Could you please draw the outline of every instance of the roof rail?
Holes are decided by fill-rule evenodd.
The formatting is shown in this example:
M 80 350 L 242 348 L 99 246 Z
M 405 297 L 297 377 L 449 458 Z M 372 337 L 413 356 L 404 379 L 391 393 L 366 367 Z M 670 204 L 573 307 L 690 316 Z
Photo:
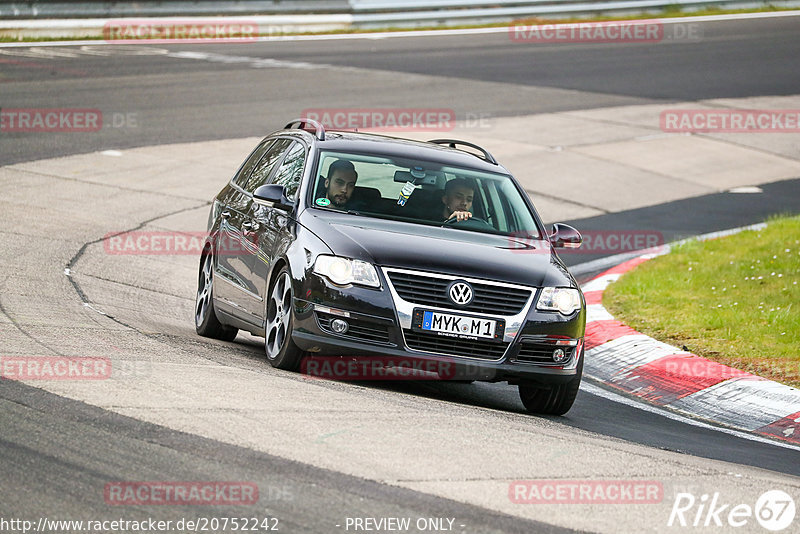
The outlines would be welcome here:
M 475 144 L 464 141 L 452 139 L 435 139 L 428 142 L 442 145 L 446 145 L 457 150 L 457 145 L 463 145 L 480 151 L 483 155 L 482 159 L 494 165 L 498 165 L 496 159 L 485 149 Z M 480 158 L 480 156 L 473 154 L 473 155 Z
M 323 141 L 325 140 L 325 129 L 323 125 L 313 119 L 303 118 L 299 118 L 291 121 L 285 125 L 284 129 L 299 129 L 306 130 L 308 126 L 313 126 L 315 129 L 315 135 L 318 140 Z

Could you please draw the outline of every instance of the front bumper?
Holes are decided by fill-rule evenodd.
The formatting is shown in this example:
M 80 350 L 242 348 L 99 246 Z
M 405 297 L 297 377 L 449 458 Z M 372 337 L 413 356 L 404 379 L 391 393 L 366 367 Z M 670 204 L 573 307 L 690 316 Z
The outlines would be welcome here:
M 540 312 L 533 306 L 539 290 L 532 288 L 529 300 L 519 314 L 487 317 L 504 319 L 506 326 L 502 342 L 454 342 L 448 338 L 412 331 L 409 318 L 414 308 L 436 309 L 452 313 L 464 313 L 457 310 L 406 302 L 398 296 L 390 283 L 381 290 L 358 287 L 339 288 L 318 277 L 312 277 L 309 287 L 304 288 L 301 294 L 307 297 L 294 299 L 295 324 L 293 342 L 313 358 L 336 357 L 347 360 L 364 359 L 383 361 L 389 366 L 403 365 L 407 362 L 428 362 L 426 368 L 442 369 L 439 379 L 520 382 L 535 382 L 545 384 L 563 383 L 576 376 L 580 359 L 583 355 L 583 338 L 585 326 L 585 308 L 569 316 L 549 312 Z M 331 322 L 336 319 L 344 319 L 349 325 L 347 332 L 338 334 L 332 330 Z M 568 357 L 559 363 L 547 358 L 557 349 L 561 349 Z M 355 379 L 370 379 L 360 374 Z
M 342 339 L 333 339 L 327 335 L 312 334 L 307 332 L 294 332 L 293 339 L 298 347 L 309 352 L 313 357 L 322 356 L 336 357 L 346 359 L 352 358 L 356 359 L 363 358 L 373 361 L 377 358 L 385 359 L 388 367 L 402 367 L 415 360 L 433 363 L 422 368 L 427 369 L 437 369 L 446 372 L 438 379 L 455 380 L 470 380 L 517 383 L 522 381 L 546 384 L 566 383 L 578 373 L 575 368 L 536 366 L 507 360 L 501 361 L 490 361 L 412 351 L 394 347 L 370 347 L 363 343 Z M 353 375 L 351 379 L 366 380 L 379 378 L 384 375 L 376 374 L 371 377 L 363 374 Z M 576 366 L 583 353 L 579 353 L 574 359 Z M 345 375 L 338 378 L 349 378 Z

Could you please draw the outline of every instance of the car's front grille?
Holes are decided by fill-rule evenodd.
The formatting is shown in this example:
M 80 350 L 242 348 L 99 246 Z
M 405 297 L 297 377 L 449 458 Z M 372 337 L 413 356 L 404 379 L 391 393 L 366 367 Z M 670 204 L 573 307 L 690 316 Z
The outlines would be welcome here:
M 422 333 L 410 330 L 404 330 L 406 344 L 411 349 L 421 351 L 444 354 L 460 357 L 467 357 L 491 360 L 499 360 L 503 355 L 509 343 L 490 342 L 478 340 L 467 340 Z
M 568 346 L 558 346 L 553 343 L 539 343 L 523 342 L 520 346 L 518 354 L 511 359 L 521 363 L 534 363 L 544 365 L 565 365 L 566 362 L 570 361 L 576 348 Z M 553 360 L 553 353 L 557 348 L 561 348 L 570 357 L 563 362 L 558 363 Z
M 390 343 L 388 326 L 376 323 L 348 318 L 344 318 L 347 322 L 349 327 L 346 333 L 342 334 L 335 333 L 330 327 L 330 323 L 333 319 L 342 318 L 333 315 L 320 312 L 316 312 L 317 321 L 321 329 L 330 334 L 349 338 L 353 338 L 376 343 Z
M 531 290 L 487 283 L 469 282 L 473 288 L 474 294 L 472 302 L 466 306 L 457 306 L 449 299 L 448 288 L 456 278 L 443 278 L 405 272 L 389 271 L 388 275 L 395 290 L 402 299 L 408 302 L 424 305 L 462 310 L 477 313 L 483 313 L 510 316 L 519 313 L 530 298 Z

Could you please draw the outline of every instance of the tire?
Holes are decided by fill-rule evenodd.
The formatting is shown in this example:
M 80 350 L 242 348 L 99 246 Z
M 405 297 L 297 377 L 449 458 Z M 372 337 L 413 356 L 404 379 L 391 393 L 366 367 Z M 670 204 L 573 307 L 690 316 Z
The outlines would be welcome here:
M 196 332 L 202 336 L 227 341 L 232 341 L 238 333 L 238 329 L 231 326 L 223 325 L 218 319 L 214 308 L 213 297 L 213 257 L 210 251 L 201 255 L 195 311 L 195 320 Z
M 266 304 L 265 327 L 265 353 L 270 364 L 274 367 L 285 370 L 296 371 L 299 367 L 303 353 L 294 343 L 291 338 L 294 320 L 292 309 L 293 296 L 291 278 L 287 267 L 283 267 L 270 287 L 269 294 Z
M 575 400 L 581 383 L 584 355 L 582 350 L 575 377 L 565 383 L 546 386 L 529 383 L 519 383 L 519 394 L 523 404 L 528 412 L 546 415 L 562 415 L 568 412 Z

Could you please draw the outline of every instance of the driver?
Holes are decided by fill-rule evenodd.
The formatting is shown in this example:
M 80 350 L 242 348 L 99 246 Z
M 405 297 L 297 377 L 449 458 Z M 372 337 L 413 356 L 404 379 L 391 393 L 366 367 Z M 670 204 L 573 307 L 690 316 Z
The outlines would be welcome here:
M 441 198 L 443 205 L 441 216 L 445 221 L 454 218 L 458 221 L 463 221 L 472 217 L 471 211 L 475 191 L 475 187 L 474 183 L 463 178 L 456 178 L 447 182 L 445 186 L 444 194 Z
M 326 198 L 331 201 L 331 207 L 342 209 L 351 208 L 353 194 L 358 176 L 356 171 L 352 162 L 340 159 L 332 163 L 329 168 L 328 175 L 324 183 L 326 191 Z

